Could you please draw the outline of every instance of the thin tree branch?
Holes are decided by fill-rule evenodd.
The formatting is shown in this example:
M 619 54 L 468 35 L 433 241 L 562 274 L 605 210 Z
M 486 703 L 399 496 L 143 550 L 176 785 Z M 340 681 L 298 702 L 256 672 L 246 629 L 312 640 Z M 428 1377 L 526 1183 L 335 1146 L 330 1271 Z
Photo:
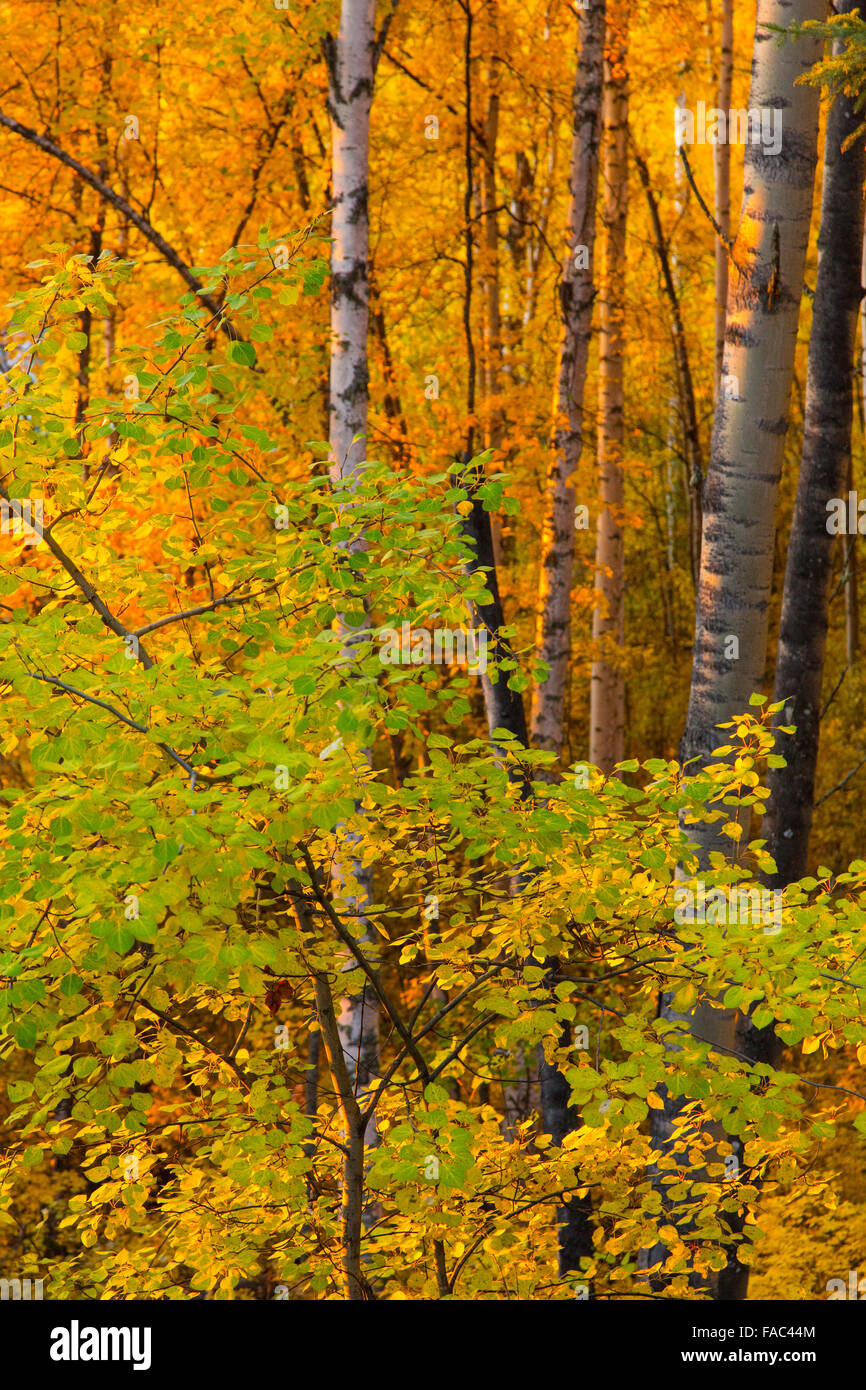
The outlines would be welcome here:
M 52 527 L 40 528 L 41 537 L 108 628 L 116 635 L 124 639 L 133 639 L 132 650 L 136 660 L 139 660 L 145 669 L 151 669 L 154 663 L 145 650 L 138 644 L 134 634 L 118 620 L 100 597 L 94 587 L 85 577 L 75 563 L 58 544 L 51 533 Z M 0 496 L 8 503 L 12 502 L 7 490 L 0 484 Z
M 391 0 L 391 8 L 384 18 L 379 34 L 375 40 L 372 61 L 372 72 L 375 77 L 379 63 L 398 4 L 398 0 Z
M 421 1076 L 426 1082 L 429 1078 L 428 1068 L 405 1024 L 395 1011 L 377 973 L 367 960 L 356 941 L 347 930 L 334 910 L 319 881 L 319 875 L 308 849 L 302 842 L 298 847 L 307 869 L 316 900 L 333 926 L 341 940 L 347 947 L 368 979 L 410 1055 L 415 1062 Z
M 250 1090 L 251 1084 L 246 1075 L 231 1056 L 227 1056 L 220 1052 L 198 1034 L 178 1022 L 140 996 L 137 1001 L 138 1006 L 142 1007 L 161 1019 L 173 1032 L 191 1039 L 205 1050 L 218 1058 L 231 1068 L 245 1087 Z
M 64 691 L 104 710 L 135 731 L 145 734 L 152 732 L 149 727 L 141 724 L 125 715 L 112 705 L 56 678 L 35 672 L 25 665 L 26 674 L 32 678 Z M 232 774 L 226 774 L 215 777 L 196 768 L 166 743 L 159 741 L 156 745 L 191 776 L 209 783 L 214 783 L 229 780 Z
M 819 806 L 831 796 L 843 788 L 853 777 L 866 762 L 866 756 L 864 756 L 855 767 L 851 769 L 841 781 L 834 787 L 814 802 L 813 810 Z
M 718 239 L 728 250 L 732 263 L 736 266 L 737 264 L 733 256 L 735 242 L 724 234 L 718 223 L 705 202 L 696 183 L 685 149 L 685 145 L 679 145 L 679 151 L 688 181 L 697 199 L 701 209 L 713 228 Z
M 222 606 L 229 606 L 247 603 L 275 591 L 278 586 L 273 584 L 254 594 L 233 595 L 230 593 L 209 603 L 176 613 L 166 615 L 134 631 L 133 635 L 136 639 L 174 623 L 211 612 Z
M 218 302 L 205 291 L 202 284 L 179 254 L 151 224 L 146 217 L 136 211 L 131 204 L 88 167 L 65 151 L 52 140 L 0 111 L 0 124 L 70 168 L 138 229 L 146 239 L 151 242 L 164 258 L 179 274 L 200 300 L 219 321 L 219 326 L 230 339 L 239 339 L 237 332 L 223 314 Z

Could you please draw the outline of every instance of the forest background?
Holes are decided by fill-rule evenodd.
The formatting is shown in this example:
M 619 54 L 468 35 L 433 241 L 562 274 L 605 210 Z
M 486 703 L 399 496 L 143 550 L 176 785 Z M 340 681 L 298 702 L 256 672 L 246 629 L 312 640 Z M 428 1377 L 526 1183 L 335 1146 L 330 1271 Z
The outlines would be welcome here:
M 866 1259 L 861 955 L 866 948 L 858 545 L 846 508 L 865 467 L 866 321 L 860 313 L 865 32 L 856 14 L 827 29 L 818 4 L 757 5 L 741 3 L 450 3 L 437 7 L 261 0 L 181 7 L 0 3 L 6 77 L 0 89 L 0 261 L 4 386 L 2 567 L 4 1142 L 0 1267 L 8 1278 L 44 1278 L 49 1297 L 528 1298 L 642 1296 L 820 1298 Z M 726 891 L 740 879 L 785 892 L 781 926 L 674 917 L 675 889 L 695 876 Z M 490 661 L 478 677 L 455 662 L 385 664 L 375 636 L 408 624 L 417 631 L 485 632 Z M 781 148 L 682 140 L 684 114 L 755 107 L 783 112 Z M 829 57 L 836 104 L 795 79 Z M 824 501 L 845 498 L 846 534 L 830 534 Z M 794 40 L 771 32 L 795 19 L 813 25 Z

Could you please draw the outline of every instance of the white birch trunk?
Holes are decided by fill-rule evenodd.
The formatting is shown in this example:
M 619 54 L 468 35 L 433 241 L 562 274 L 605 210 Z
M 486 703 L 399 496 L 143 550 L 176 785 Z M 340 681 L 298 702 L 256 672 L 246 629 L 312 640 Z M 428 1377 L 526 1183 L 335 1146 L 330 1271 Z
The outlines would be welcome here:
M 375 66 L 375 0 L 342 0 L 339 30 L 336 40 L 326 42 L 332 146 L 331 337 L 329 413 L 332 479 L 336 482 L 356 476 L 365 462 L 368 403 L 369 244 L 369 146 L 370 114 Z M 378 1069 L 379 1003 L 371 988 L 363 987 L 359 994 L 343 999 L 337 1025 L 344 1057 L 354 1088 L 366 1086 Z M 372 895 L 370 870 L 352 859 L 353 841 L 344 835 L 345 860 L 333 866 L 338 893 L 351 877 L 358 887 L 343 893 L 347 911 L 365 927 L 364 910 Z M 340 620 L 347 656 L 362 631 Z M 349 549 L 363 548 L 363 538 L 354 541 Z
M 808 36 L 781 44 L 767 26 L 824 17 L 823 0 L 759 0 L 749 106 L 781 116 L 781 147 L 777 155 L 766 153 L 760 144 L 746 145 L 742 210 L 728 296 L 724 375 L 732 389 L 718 393 L 711 457 L 704 493 L 703 539 L 690 700 L 680 757 L 708 761 L 713 748 L 724 741 L 716 726 L 747 708 L 750 694 L 763 684 L 766 660 L 768 612 L 772 581 L 777 495 L 787 425 L 801 295 L 812 206 L 818 122 L 818 91 L 795 81 L 820 57 L 820 42 Z M 730 846 L 711 825 L 689 827 L 704 853 Z
M 330 49 L 329 109 L 331 118 L 333 203 L 331 265 L 330 440 L 332 455 L 332 473 L 336 478 L 351 476 L 365 459 L 368 399 L 367 335 L 368 331 L 369 181 L 369 129 L 374 70 L 375 0 L 342 0 L 339 34 Z
M 723 366 L 729 271 L 727 246 L 717 237 L 715 245 L 715 388 L 717 395 Z M 720 67 L 716 107 L 726 112 L 731 108 L 733 62 L 733 0 L 722 0 Z M 725 239 L 730 237 L 730 145 L 726 142 L 715 145 L 713 153 L 714 159 L 715 219 Z
M 715 726 L 747 708 L 750 694 L 762 685 L 766 660 L 768 608 L 772 578 L 777 494 L 786 430 L 817 157 L 818 95 L 814 88 L 794 83 L 820 57 L 820 43 L 809 37 L 780 45 L 768 26 L 824 17 L 823 0 L 758 0 L 749 107 L 782 114 L 781 148 L 774 156 L 758 145 L 746 146 L 742 206 L 728 293 L 723 371 L 728 389 L 718 392 L 709 472 L 704 490 L 704 519 L 690 703 L 679 758 L 705 764 L 726 735 Z M 757 1058 L 762 1038 L 735 1009 L 722 1009 L 707 1000 L 685 1016 L 672 1011 L 670 996 L 662 997 L 660 1016 L 687 1022 L 692 1033 L 722 1053 L 733 1050 Z M 727 1265 L 710 1281 L 714 1298 L 724 1300 L 744 1298 L 749 1273 L 729 1246 Z M 651 1123 L 654 1146 L 669 1155 L 682 1101 L 666 1095 L 663 1111 L 653 1111 Z M 715 824 L 688 824 L 688 833 L 706 864 L 710 850 L 731 851 Z M 681 1231 L 688 1228 L 688 1208 L 682 1204 L 674 1222 Z M 676 1161 L 687 1165 L 687 1140 L 681 1139 Z M 717 1125 L 705 1125 L 706 1133 L 721 1138 Z

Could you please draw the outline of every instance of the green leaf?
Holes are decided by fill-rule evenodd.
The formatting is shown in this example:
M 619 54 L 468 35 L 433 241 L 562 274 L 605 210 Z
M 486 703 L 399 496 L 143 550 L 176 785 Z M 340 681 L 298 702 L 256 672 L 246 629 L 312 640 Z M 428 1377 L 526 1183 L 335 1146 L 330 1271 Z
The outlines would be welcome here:
M 256 352 L 254 346 L 248 342 L 241 342 L 235 341 L 230 344 L 228 352 L 229 359 L 238 364 L 248 367 L 253 367 L 256 362 Z

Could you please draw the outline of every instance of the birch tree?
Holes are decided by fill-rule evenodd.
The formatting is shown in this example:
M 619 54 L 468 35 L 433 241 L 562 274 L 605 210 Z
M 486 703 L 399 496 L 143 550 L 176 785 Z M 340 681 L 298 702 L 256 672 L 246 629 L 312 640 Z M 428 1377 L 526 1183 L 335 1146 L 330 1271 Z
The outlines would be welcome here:
M 375 0 L 343 0 L 338 34 L 325 39 L 325 53 L 329 75 L 329 108 L 332 148 L 331 337 L 329 391 L 329 414 L 332 481 L 337 485 L 358 475 L 366 457 L 368 397 L 369 255 L 369 154 L 370 114 L 376 59 Z M 378 1068 L 379 1010 L 377 998 L 365 982 L 358 994 L 344 998 L 338 1021 L 340 1039 L 354 1086 L 367 1084 Z M 334 864 L 334 877 L 345 886 L 346 905 L 366 933 L 370 928 L 363 912 L 372 895 L 371 870 L 351 858 L 351 838 L 347 842 L 347 862 Z M 367 624 L 354 626 L 343 615 L 339 621 L 348 661 Z M 350 554 L 364 548 L 363 536 L 346 543 Z
M 726 242 L 730 234 L 730 146 L 727 140 L 715 145 L 713 150 L 714 168 L 715 220 L 721 236 L 717 236 L 715 247 L 715 388 L 718 393 L 723 364 L 728 286 L 728 248 Z M 717 93 L 717 108 L 727 113 L 731 106 L 733 65 L 733 0 L 722 0 L 719 79 Z
M 543 524 L 536 635 L 536 656 L 548 665 L 548 676 L 535 688 L 531 720 L 533 738 L 541 747 L 562 751 L 571 633 L 570 605 L 574 566 L 575 475 L 582 451 L 583 405 L 594 301 L 594 260 L 602 94 L 606 0 L 593 0 L 587 9 L 577 10 L 579 53 L 572 100 L 572 146 L 569 179 L 570 205 L 560 292 L 562 330 L 554 404 L 555 419 Z
M 770 27 L 822 17 L 823 0 L 799 0 L 795 6 L 779 0 L 758 0 L 749 108 L 779 116 L 781 136 L 778 154 L 760 142 L 746 144 L 741 218 L 732 253 L 732 274 L 727 303 L 724 372 L 733 389 L 718 394 L 708 475 L 704 489 L 703 539 L 689 708 L 680 754 L 684 761 L 707 760 L 721 739 L 716 726 L 743 710 L 763 681 L 766 658 L 768 611 L 772 579 L 777 495 L 785 440 L 816 163 L 818 95 L 811 87 L 794 83 L 819 57 L 820 41 L 809 36 L 782 43 Z M 716 826 L 704 824 L 689 828 L 703 853 L 722 848 Z
M 374 67 L 375 31 L 375 0 L 343 0 L 338 35 L 325 40 L 329 74 L 329 107 L 332 147 L 331 335 L 329 415 L 333 478 L 351 477 L 365 459 L 368 399 L 367 341 L 369 310 L 369 136 Z
M 850 470 L 853 399 L 852 371 L 861 288 L 861 249 L 864 219 L 862 189 L 866 173 L 866 147 L 858 139 L 843 153 L 844 145 L 862 123 L 852 97 L 840 93 L 828 116 L 825 140 L 818 269 L 809 352 L 802 459 L 787 556 L 773 700 L 789 702 L 777 723 L 796 725 L 796 735 L 779 734 L 778 750 L 788 764 L 769 773 L 771 800 L 762 829 L 777 865 L 777 884 L 791 883 L 806 872 L 820 729 L 821 699 L 828 620 L 828 601 L 833 545 L 828 508 L 833 499 L 844 499 L 846 516 Z M 847 551 L 852 538 L 844 533 L 840 541 Z M 851 0 L 844 0 L 839 12 L 851 11 Z
M 800 0 L 796 8 L 775 0 L 758 0 L 749 109 L 780 113 L 781 139 L 775 155 L 758 143 L 746 145 L 741 220 L 732 253 L 733 273 L 729 284 L 723 374 L 735 389 L 718 392 L 709 470 L 704 490 L 704 518 L 690 700 L 680 759 L 705 765 L 724 736 L 715 726 L 743 711 L 763 679 L 766 657 L 768 608 L 772 578 L 777 493 L 786 431 L 817 154 L 818 99 L 815 90 L 795 82 L 819 57 L 819 40 L 780 41 L 769 27 L 821 16 L 821 0 Z M 737 1010 L 707 999 L 686 1014 L 674 1012 L 669 995 L 661 997 L 660 1017 L 686 1024 L 694 1035 L 719 1052 L 744 1052 L 756 1059 L 767 1042 Z M 666 1095 L 663 1109 L 653 1112 L 652 1133 L 656 1148 L 685 1164 L 688 1137 L 677 1133 L 677 1118 L 684 1102 Z M 729 1248 L 726 1266 L 711 1281 L 714 1297 L 724 1300 L 744 1298 L 749 1274 Z M 690 823 L 687 830 L 704 866 L 711 850 L 725 851 L 730 842 L 721 835 L 717 823 Z M 687 1207 L 675 1218 L 678 1230 L 688 1229 Z M 707 1127 L 715 1139 L 724 1137 L 715 1125 Z

